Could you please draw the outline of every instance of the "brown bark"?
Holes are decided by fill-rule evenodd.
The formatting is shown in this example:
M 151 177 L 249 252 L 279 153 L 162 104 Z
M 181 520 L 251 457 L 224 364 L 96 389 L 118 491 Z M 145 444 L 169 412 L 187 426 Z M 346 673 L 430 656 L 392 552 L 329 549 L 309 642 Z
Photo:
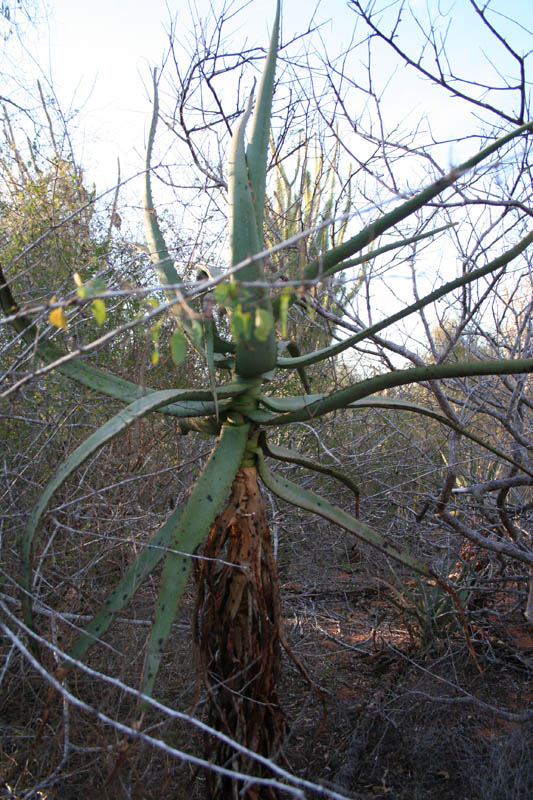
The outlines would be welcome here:
M 215 520 L 196 570 L 198 596 L 195 617 L 195 636 L 200 678 L 207 690 L 209 723 L 258 754 L 271 758 L 276 752 L 285 734 L 285 719 L 280 707 L 276 687 L 280 669 L 280 608 L 278 579 L 266 518 L 264 501 L 258 485 L 255 467 L 242 467 L 237 474 L 226 510 Z M 207 794 L 209 798 L 245 798 L 249 800 L 272 800 L 280 795 L 270 786 L 252 785 L 242 794 L 243 785 L 209 771 L 207 778 Z M 264 772 L 257 762 L 238 753 L 223 743 L 210 739 L 206 744 L 210 761 L 252 775 L 263 776 Z

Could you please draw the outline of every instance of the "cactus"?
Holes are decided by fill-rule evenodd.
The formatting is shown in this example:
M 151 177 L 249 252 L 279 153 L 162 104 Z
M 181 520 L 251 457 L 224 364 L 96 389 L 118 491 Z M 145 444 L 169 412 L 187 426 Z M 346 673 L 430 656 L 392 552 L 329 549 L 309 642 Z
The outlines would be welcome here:
M 201 677 L 211 698 L 210 722 L 257 752 L 271 757 L 283 738 L 285 723 L 276 688 L 283 637 L 276 566 L 268 531 L 260 481 L 274 494 L 307 511 L 319 514 L 422 576 L 433 576 L 430 568 L 408 553 L 395 549 L 375 530 L 320 497 L 271 472 L 265 457 L 291 461 L 312 470 L 316 466 L 303 456 L 268 443 L 270 433 L 299 420 L 311 420 L 334 411 L 374 405 L 427 414 L 478 442 L 480 438 L 458 427 L 436 411 L 378 396 L 383 389 L 446 377 L 533 372 L 533 359 L 442 364 L 381 374 L 338 391 L 310 394 L 304 368 L 347 351 L 350 347 L 447 294 L 503 267 L 533 243 L 532 232 L 500 257 L 445 284 L 402 311 L 348 339 L 300 356 L 292 343 L 278 341 L 278 330 L 297 295 L 267 287 L 263 231 L 267 159 L 280 12 L 278 0 L 270 47 L 256 101 L 252 96 L 233 134 L 229 170 L 230 277 L 217 285 L 217 296 L 226 298 L 232 340 L 223 340 L 212 317 L 191 312 L 176 287 L 180 280 L 163 238 L 152 199 L 150 161 L 157 121 L 157 82 L 154 75 L 154 111 L 148 146 L 145 213 L 146 233 L 153 266 L 172 308 L 178 336 L 183 336 L 204 359 L 210 376 L 207 389 L 156 392 L 113 376 L 91 365 L 66 359 L 56 343 L 36 340 L 33 323 L 19 314 L 13 321 L 18 331 L 42 359 L 69 378 L 128 405 L 77 449 L 51 479 L 31 515 L 23 547 L 21 584 L 25 621 L 31 629 L 32 550 L 39 524 L 55 491 L 94 451 L 147 413 L 164 413 L 179 416 L 186 431 L 199 429 L 198 417 L 219 438 L 187 501 L 169 517 L 149 546 L 140 555 L 70 650 L 70 657 L 81 659 L 93 642 L 104 636 L 111 622 L 161 560 L 165 559 L 141 685 L 142 692 L 150 695 L 156 683 L 159 664 L 192 562 L 191 554 L 205 542 L 203 553 L 211 559 L 197 562 L 194 571 L 198 587 L 195 627 Z M 495 141 L 441 179 L 372 222 L 352 238 L 341 237 L 336 245 L 305 264 L 298 278 L 311 281 L 335 275 L 374 257 L 392 246 L 362 252 L 383 233 L 419 210 L 457 179 L 513 139 L 533 129 L 530 122 Z M 277 396 L 277 376 L 288 370 L 300 373 L 306 390 L 299 396 Z M 259 768 L 220 743 L 214 757 L 222 764 L 231 756 L 234 768 L 252 775 Z M 230 797 L 229 779 L 212 774 L 207 785 L 210 797 Z M 5 281 L 0 281 L 0 302 L 7 315 L 18 308 Z M 317 469 L 341 480 L 357 495 L 359 491 L 351 479 L 322 466 Z M 219 365 L 232 368 L 232 381 L 222 385 L 216 380 Z M 440 228 L 393 244 L 397 248 L 439 232 Z M 253 111 L 251 139 L 245 147 L 246 128 Z M 493 447 L 488 448 L 501 458 L 513 461 Z M 258 797 L 252 787 L 244 796 Z M 225 564 L 217 565 L 216 559 L 223 554 Z M 63 675 L 71 668 L 65 661 Z

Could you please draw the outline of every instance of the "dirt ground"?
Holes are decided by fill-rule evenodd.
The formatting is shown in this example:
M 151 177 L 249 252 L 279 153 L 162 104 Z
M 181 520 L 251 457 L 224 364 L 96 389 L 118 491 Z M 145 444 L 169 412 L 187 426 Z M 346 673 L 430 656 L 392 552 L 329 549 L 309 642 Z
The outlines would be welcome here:
M 391 590 L 379 577 L 371 576 L 369 563 L 351 563 L 341 547 L 325 568 L 317 552 L 280 553 L 280 569 L 285 627 L 291 648 L 305 666 L 315 686 L 310 686 L 286 655 L 279 694 L 290 730 L 277 761 L 292 773 L 333 789 L 347 798 L 399 800 L 527 800 L 533 796 L 533 712 L 524 720 L 532 701 L 533 633 L 506 595 L 469 617 L 469 643 L 459 625 L 423 645 L 416 625 L 391 602 Z M 204 777 L 202 770 L 143 744 L 124 749 L 124 737 L 88 714 L 61 702 L 56 694 L 45 725 L 40 724 L 49 693 L 40 676 L 5 645 L 1 702 L 0 797 L 51 800 L 90 800 L 94 798 L 201 799 Z M 138 595 L 125 620 L 116 623 L 108 640 L 111 647 L 92 652 L 88 665 L 135 687 L 139 674 L 155 590 L 149 583 Z M 202 717 L 204 701 L 196 692 L 189 624 L 193 607 L 192 584 L 174 630 L 161 675 L 156 698 L 173 708 Z M 69 690 L 116 720 L 130 721 L 135 699 L 120 690 L 78 672 L 68 677 Z M 189 725 L 154 713 L 145 719 L 144 731 L 175 748 L 201 756 L 205 750 L 201 732 Z M 72 613 L 87 614 L 97 589 L 66 594 L 63 605 Z M 39 621 L 43 635 L 55 635 L 66 644 L 72 634 L 63 622 L 42 616 Z

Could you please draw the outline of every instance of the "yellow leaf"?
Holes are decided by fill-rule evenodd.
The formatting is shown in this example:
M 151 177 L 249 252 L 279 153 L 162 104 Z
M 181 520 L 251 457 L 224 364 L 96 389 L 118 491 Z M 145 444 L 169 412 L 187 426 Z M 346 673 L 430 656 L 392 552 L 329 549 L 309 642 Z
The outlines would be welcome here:
M 63 310 L 64 309 L 60 307 L 51 311 L 49 315 L 49 322 L 54 326 L 58 328 L 67 328 L 67 319 Z
M 81 277 L 77 271 L 73 275 L 73 279 L 75 284 L 77 288 L 77 293 L 80 298 L 84 298 L 87 293 L 87 288 L 83 285 L 83 281 Z
M 102 325 L 106 318 L 106 310 L 104 301 L 98 298 L 91 304 L 92 313 L 98 325 Z

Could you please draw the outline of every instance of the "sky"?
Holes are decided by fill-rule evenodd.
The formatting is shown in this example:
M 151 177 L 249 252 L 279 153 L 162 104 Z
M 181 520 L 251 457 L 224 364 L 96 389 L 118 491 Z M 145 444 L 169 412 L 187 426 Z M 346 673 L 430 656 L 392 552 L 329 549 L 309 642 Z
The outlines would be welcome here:
M 24 28 L 24 53 L 15 55 L 11 68 L 18 68 L 21 59 L 27 81 L 39 76 L 42 82 L 50 81 L 64 109 L 78 108 L 78 158 L 87 168 L 90 180 L 96 180 L 99 186 L 112 185 L 116 175 L 116 159 L 120 155 L 123 177 L 141 169 L 147 129 L 150 121 L 150 70 L 160 64 L 167 47 L 170 19 L 175 17 L 178 39 L 191 31 L 190 5 L 191 0 L 123 0 L 48 0 L 48 15 L 36 23 L 34 29 Z M 404 68 L 400 76 L 404 92 L 390 93 L 387 108 L 391 118 L 405 114 L 407 109 L 430 104 L 433 125 L 463 124 L 460 115 L 451 120 L 449 107 L 443 94 L 438 98 L 431 86 L 419 83 L 415 91 L 409 92 L 411 76 Z M 274 0 L 252 0 L 247 9 L 229 24 L 238 45 L 247 39 L 253 44 L 266 44 L 275 5 Z M 322 0 L 315 18 L 324 24 L 320 34 L 333 52 L 340 52 L 353 30 L 354 14 L 348 10 L 346 0 Z M 486 69 L 494 42 L 487 40 L 485 55 L 470 42 L 468 24 L 473 21 L 465 16 L 465 27 L 456 26 L 454 57 L 467 69 Z M 314 0 L 307 4 L 294 0 L 285 0 L 283 7 L 284 38 L 305 30 L 315 7 Z M 456 21 L 468 8 L 468 0 L 411 0 L 406 6 L 423 14 L 426 6 L 433 12 L 439 8 L 453 7 Z M 493 0 L 493 6 L 511 18 L 529 20 L 532 0 Z M 200 18 L 207 16 L 210 2 L 219 8 L 221 0 L 194 0 Z M 516 35 L 520 30 L 500 16 L 499 21 Z M 383 82 L 389 78 L 390 70 L 384 63 Z M 245 0 L 233 3 L 238 9 Z
M 53 87 L 62 108 L 80 110 L 76 119 L 75 150 L 78 162 L 83 165 L 89 185 L 95 182 L 98 193 L 115 184 L 119 156 L 123 179 L 141 172 L 143 168 L 146 138 L 151 116 L 150 75 L 152 67 L 160 65 L 167 49 L 170 20 L 175 19 L 178 38 L 185 38 L 191 29 L 189 0 L 125 0 L 48 0 L 48 14 L 31 27 L 25 26 L 22 53 L 11 40 L 4 45 L 4 74 L 16 74 L 22 84 L 34 86 L 36 78 Z M 404 67 L 395 70 L 386 58 L 374 64 L 374 78 L 379 92 L 394 72 L 386 107 L 387 122 L 392 126 L 413 110 L 414 116 L 428 113 L 433 130 L 444 138 L 452 139 L 466 131 L 471 123 L 468 114 L 427 82 L 415 81 L 411 72 Z M 474 45 L 472 31 L 474 21 L 468 0 L 409 0 L 405 8 L 421 13 L 453 10 L 454 36 L 451 54 L 454 62 L 467 75 L 494 78 L 490 64 L 495 45 L 489 36 Z M 236 48 L 240 48 L 245 40 L 250 44 L 266 45 L 275 5 L 274 0 L 252 0 L 247 10 L 230 23 Z M 353 31 L 354 17 L 345 0 L 322 0 L 316 19 L 323 23 L 321 35 L 332 54 L 340 53 Z M 513 24 L 513 20 L 521 20 L 533 27 L 531 0 L 493 0 L 492 5 L 502 15 L 498 19 L 505 33 L 511 32 L 526 50 L 531 48 L 531 34 Z M 315 6 L 315 1 L 285 0 L 283 12 L 283 39 L 306 30 Z M 131 184 L 128 199 L 140 206 L 142 188 L 140 178 Z M 208 13 L 210 2 L 217 8 L 223 0 L 194 0 L 201 18 Z M 447 159 L 451 168 L 465 154 L 450 144 Z M 357 55 L 349 69 L 363 80 L 365 68 Z M 466 144 L 468 154 L 478 146 L 475 141 Z M 406 181 L 417 184 L 418 176 L 404 176 Z M 156 202 L 161 209 L 161 189 L 158 185 Z M 237 0 L 235 7 L 242 6 L 246 0 Z M 412 27 L 412 36 L 420 34 Z
M 186 0 L 150 0 L 149 9 L 146 0 L 92 0 L 88 3 L 77 0 L 50 0 L 48 19 L 38 24 L 37 30 L 25 32 L 26 58 L 30 73 L 37 74 L 40 70 L 53 85 L 63 107 L 80 109 L 84 148 L 80 158 L 83 164 L 85 153 L 91 157 L 94 172 L 102 182 L 109 173 L 111 184 L 115 177 L 117 154 L 121 158 L 123 174 L 130 174 L 142 164 L 146 134 L 150 120 L 151 107 L 149 98 L 151 69 L 161 64 L 162 58 L 168 47 L 168 33 L 171 19 L 175 17 L 178 32 L 182 28 L 184 37 L 191 28 L 189 4 Z M 251 40 L 256 44 L 267 44 L 274 4 L 273 0 L 254 0 L 248 12 L 239 16 L 233 27 L 238 38 Z M 302 23 L 301 7 L 294 3 L 285 3 L 284 24 L 286 29 L 297 29 Z M 328 14 L 347 13 L 343 0 L 329 0 Z M 209 0 L 199 0 L 195 3 L 201 17 L 208 13 Z
M 147 134 L 151 116 L 151 70 L 160 64 L 167 49 L 170 21 L 174 19 L 178 40 L 186 39 L 191 34 L 191 4 L 201 20 L 208 15 L 210 4 L 219 9 L 223 0 L 150 0 L 149 9 L 145 0 L 34 0 L 47 3 L 48 13 L 23 29 L 22 52 L 13 37 L 4 46 L 4 74 L 15 74 L 33 90 L 38 76 L 43 86 L 52 86 L 63 110 L 79 109 L 75 124 L 75 150 L 78 162 L 83 165 L 88 185 L 95 183 L 98 194 L 115 184 L 119 157 L 122 180 L 142 172 Z M 426 112 L 436 135 L 452 139 L 468 129 L 470 113 L 426 82 L 417 79 L 413 71 L 403 67 L 394 70 L 391 60 L 374 61 L 373 76 L 377 92 L 381 90 L 393 74 L 385 106 L 386 120 L 391 128 L 412 111 L 415 118 Z M 471 29 L 475 19 L 467 0 L 409 0 L 403 23 L 409 25 L 409 10 L 421 14 L 452 10 L 454 29 L 451 55 L 462 74 L 492 78 L 490 62 L 495 45 L 489 35 L 473 47 Z M 237 49 L 244 43 L 266 45 L 275 7 L 275 0 L 252 0 L 245 10 L 227 24 Z M 354 28 L 354 13 L 348 9 L 346 0 L 321 0 L 315 19 L 322 24 L 320 34 L 330 53 L 337 54 L 347 45 Z M 504 33 L 510 32 L 525 47 L 531 47 L 531 35 L 514 24 L 512 20 L 530 21 L 531 0 L 492 0 L 492 6 L 501 14 L 497 19 Z M 306 30 L 315 9 L 315 2 L 303 3 L 299 0 L 285 0 L 283 4 L 283 40 Z M 464 153 L 451 143 L 445 157 L 450 168 L 473 148 L 469 141 Z M 350 65 L 351 74 L 364 82 L 363 54 L 356 54 Z M 142 198 L 140 177 L 122 192 L 130 201 Z M 404 180 L 411 190 L 420 178 L 406 175 Z M 246 4 L 246 0 L 233 0 L 232 6 L 237 9 Z M 413 24 L 408 30 L 414 38 L 420 33 Z M 161 201 L 160 186 L 155 200 Z

